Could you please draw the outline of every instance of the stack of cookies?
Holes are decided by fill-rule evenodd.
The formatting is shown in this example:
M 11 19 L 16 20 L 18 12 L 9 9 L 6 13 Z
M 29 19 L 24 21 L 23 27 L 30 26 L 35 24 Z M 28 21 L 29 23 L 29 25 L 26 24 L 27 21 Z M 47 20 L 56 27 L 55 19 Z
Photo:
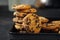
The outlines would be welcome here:
M 13 22 L 16 24 L 14 25 L 17 30 L 19 30 L 20 33 L 27 33 L 25 32 L 32 33 L 30 32 L 36 33 L 40 32 L 40 28 L 38 27 L 39 25 L 39 20 L 38 15 L 34 14 L 38 11 L 36 9 L 31 7 L 32 6 L 28 5 L 24 4 L 26 5 L 22 4 L 20 5 L 14 5 L 13 8 L 15 11 L 13 14 L 15 17 L 14 19 L 13 17 Z M 36 28 L 37 28 L 37 29 L 36 30 Z

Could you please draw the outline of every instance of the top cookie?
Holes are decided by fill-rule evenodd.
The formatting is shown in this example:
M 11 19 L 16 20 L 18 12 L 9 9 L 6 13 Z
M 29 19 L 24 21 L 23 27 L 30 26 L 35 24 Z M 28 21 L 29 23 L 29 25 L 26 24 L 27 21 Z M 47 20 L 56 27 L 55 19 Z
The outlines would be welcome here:
M 22 4 L 20 5 L 16 5 L 11 8 L 15 10 L 26 9 L 30 9 L 31 7 L 31 6 L 26 4 Z

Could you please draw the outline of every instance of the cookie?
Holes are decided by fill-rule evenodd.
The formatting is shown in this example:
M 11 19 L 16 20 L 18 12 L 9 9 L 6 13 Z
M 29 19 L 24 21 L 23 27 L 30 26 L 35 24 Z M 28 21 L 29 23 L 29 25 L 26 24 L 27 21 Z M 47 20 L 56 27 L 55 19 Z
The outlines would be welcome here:
M 33 8 L 30 9 L 30 10 L 32 13 L 37 12 L 37 10 Z
M 19 12 L 18 13 L 17 11 L 13 13 L 13 16 L 18 16 Z
M 24 12 L 28 13 L 29 12 L 33 13 L 37 12 L 37 10 L 33 8 L 29 9 L 22 10 L 19 12 Z
M 14 14 L 14 16 L 22 18 L 26 16 L 27 14 L 28 13 L 18 12 L 14 12 L 13 16 Z
M 16 18 L 13 18 L 13 22 L 18 22 L 18 17 L 14 17 Z
M 18 25 L 16 23 L 15 28 L 18 30 L 22 30 L 24 28 L 22 24 Z
M 52 23 L 56 24 L 60 24 L 60 21 L 52 21 Z
M 49 30 L 53 30 L 58 29 L 58 27 L 59 25 L 54 24 L 50 23 L 46 25 L 46 23 L 43 28 Z
M 32 8 L 31 7 L 30 5 L 24 4 L 19 4 L 21 5 L 16 5 L 12 7 L 12 9 L 17 10 L 28 9 Z
M 40 16 L 39 17 L 40 21 L 43 23 L 45 23 L 49 21 L 47 18 Z
M 26 16 L 28 14 L 26 13 L 18 13 L 18 15 L 17 16 L 22 18 Z
M 37 19 L 38 19 L 35 14 L 33 15 L 34 14 L 29 14 L 25 17 L 24 17 L 23 21 L 26 23 L 29 22 L 27 23 L 29 23 L 29 29 L 31 32 L 35 33 L 40 32 L 40 28 L 38 28 L 38 23 L 39 23 Z M 28 20 L 29 20 L 30 21 L 28 21 Z M 34 31 L 35 32 L 33 32 L 33 31 Z M 27 22 L 26 22 L 26 21 L 27 21 Z M 27 25 L 28 25 L 28 24 L 27 24 Z

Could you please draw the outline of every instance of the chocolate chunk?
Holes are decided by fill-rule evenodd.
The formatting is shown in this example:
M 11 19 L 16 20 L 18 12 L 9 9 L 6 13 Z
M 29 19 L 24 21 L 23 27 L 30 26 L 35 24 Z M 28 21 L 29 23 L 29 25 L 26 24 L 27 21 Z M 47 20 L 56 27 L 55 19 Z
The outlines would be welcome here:
M 36 27 L 36 28 L 40 28 L 39 23 Z

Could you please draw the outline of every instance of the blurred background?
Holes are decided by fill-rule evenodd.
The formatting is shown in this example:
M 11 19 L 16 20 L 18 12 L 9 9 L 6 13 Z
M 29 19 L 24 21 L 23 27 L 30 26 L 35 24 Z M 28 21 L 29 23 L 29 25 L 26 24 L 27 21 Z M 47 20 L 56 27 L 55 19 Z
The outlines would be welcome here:
M 0 40 L 9 40 L 9 35 L 8 37 L 9 33 L 8 35 L 10 29 L 13 27 L 13 21 L 12 23 L 13 14 L 13 10 L 11 9 L 12 5 L 17 4 L 29 4 L 36 8 L 38 10 L 37 14 L 48 18 L 56 19 L 60 19 L 60 0 L 0 0 Z

